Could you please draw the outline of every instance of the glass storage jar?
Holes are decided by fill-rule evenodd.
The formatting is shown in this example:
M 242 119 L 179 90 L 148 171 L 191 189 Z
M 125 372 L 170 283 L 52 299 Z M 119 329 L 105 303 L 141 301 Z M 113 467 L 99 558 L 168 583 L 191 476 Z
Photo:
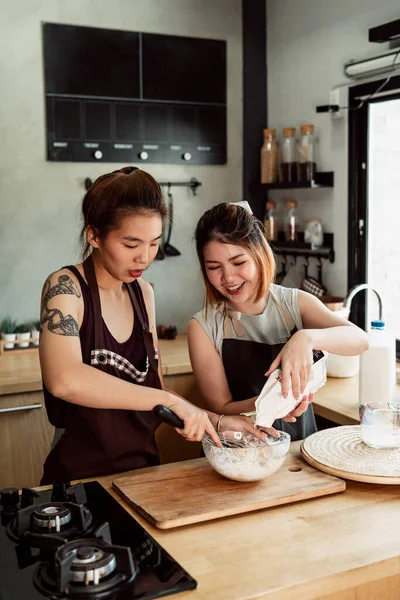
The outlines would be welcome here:
M 315 148 L 314 129 L 314 125 L 310 124 L 305 124 L 300 127 L 301 136 L 298 148 L 298 171 L 297 173 L 299 182 L 306 182 L 314 180 L 316 171 Z
M 266 210 L 264 222 L 266 239 L 270 241 L 274 241 L 278 240 L 278 223 L 277 219 L 274 214 L 275 209 L 277 204 L 273 201 L 266 201 Z
M 282 129 L 282 137 L 280 147 L 280 182 L 285 183 L 297 182 L 297 151 L 295 134 L 296 136 L 296 129 L 292 127 L 287 127 Z
M 261 183 L 273 183 L 277 182 L 278 176 L 278 162 L 279 154 L 276 142 L 276 129 L 264 129 L 264 143 L 261 149 Z
M 286 202 L 287 210 L 287 214 L 285 228 L 285 240 L 291 242 L 298 241 L 299 237 L 299 226 L 297 212 L 298 203 L 294 200 L 289 200 Z

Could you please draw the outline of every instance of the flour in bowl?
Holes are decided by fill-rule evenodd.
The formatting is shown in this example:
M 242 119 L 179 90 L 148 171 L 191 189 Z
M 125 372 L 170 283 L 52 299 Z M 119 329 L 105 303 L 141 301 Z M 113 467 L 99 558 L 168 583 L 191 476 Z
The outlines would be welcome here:
M 257 481 L 275 473 L 283 463 L 288 452 L 290 441 L 290 436 L 284 432 L 280 432 L 281 436 L 279 440 L 269 439 L 266 443 L 251 437 L 247 447 L 227 447 L 219 448 L 214 445 L 212 441 L 203 441 L 203 446 L 205 454 L 210 464 L 217 472 L 226 477 L 233 480 L 246 482 Z M 252 443 L 257 445 L 251 446 Z

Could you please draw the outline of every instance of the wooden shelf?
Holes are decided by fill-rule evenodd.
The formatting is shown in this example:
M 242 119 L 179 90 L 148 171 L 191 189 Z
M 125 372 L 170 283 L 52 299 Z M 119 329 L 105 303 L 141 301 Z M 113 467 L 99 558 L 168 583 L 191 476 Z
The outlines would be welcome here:
M 282 255 L 289 255 L 302 256 L 306 258 L 312 258 L 310 257 L 330 259 L 328 260 L 333 263 L 335 258 L 334 249 L 334 233 L 324 233 L 323 246 L 316 248 L 312 248 L 311 244 L 304 241 L 304 234 L 302 231 L 299 235 L 299 240 L 294 242 L 289 242 L 285 240 L 285 232 L 281 231 L 279 233 L 279 239 L 274 241 L 268 241 L 275 254 Z
M 317 172 L 315 176 L 315 180 L 308 182 L 298 182 L 288 183 L 280 182 L 268 184 L 262 183 L 254 183 L 250 185 L 250 192 L 253 194 L 258 195 L 270 190 L 305 189 L 332 188 L 334 185 L 334 172 Z

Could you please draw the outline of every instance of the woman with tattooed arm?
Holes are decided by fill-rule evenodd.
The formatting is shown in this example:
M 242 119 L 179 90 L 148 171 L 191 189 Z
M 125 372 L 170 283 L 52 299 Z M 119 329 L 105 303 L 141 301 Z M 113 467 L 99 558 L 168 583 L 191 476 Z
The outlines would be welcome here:
M 53 446 L 45 462 L 41 484 L 51 484 L 55 479 L 67 480 L 96 476 L 159 464 L 154 434 L 160 422 L 151 410 L 159 403 L 170 408 L 184 421 L 184 430 L 178 430 L 188 441 L 200 441 L 206 431 L 220 445 L 215 429 L 219 415 L 201 410 L 166 388 L 158 358 L 153 288 L 140 277 L 154 259 L 157 252 L 166 210 L 159 184 L 147 173 L 134 167 L 127 167 L 98 178 L 83 199 L 83 217 L 82 240 L 86 243 L 83 263 L 65 267 L 49 276 L 44 285 L 41 306 L 40 358 L 48 419 L 57 428 Z M 232 416 L 223 419 L 223 429 L 251 432 L 258 437 L 263 436 L 246 417 Z

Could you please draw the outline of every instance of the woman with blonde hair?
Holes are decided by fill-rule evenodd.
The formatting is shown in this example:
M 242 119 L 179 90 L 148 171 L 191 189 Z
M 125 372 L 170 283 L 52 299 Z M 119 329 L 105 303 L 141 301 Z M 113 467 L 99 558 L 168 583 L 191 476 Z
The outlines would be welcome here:
M 199 220 L 195 234 L 196 246 L 206 290 L 206 306 L 190 320 L 188 329 L 190 356 L 196 379 L 209 409 L 225 416 L 254 411 L 256 399 L 270 374 L 280 365 L 282 372 L 282 393 L 286 398 L 290 389 L 300 403 L 297 408 L 283 419 L 275 421 L 274 427 L 289 433 L 293 440 L 302 439 L 316 431 L 315 419 L 311 403 L 313 398 L 303 396 L 313 361 L 312 350 L 324 350 L 343 355 L 355 355 L 366 351 L 368 344 L 365 332 L 327 309 L 318 298 L 300 290 L 274 285 L 275 263 L 273 254 L 264 234 L 263 225 L 247 210 L 239 205 L 222 203 L 207 211 Z

